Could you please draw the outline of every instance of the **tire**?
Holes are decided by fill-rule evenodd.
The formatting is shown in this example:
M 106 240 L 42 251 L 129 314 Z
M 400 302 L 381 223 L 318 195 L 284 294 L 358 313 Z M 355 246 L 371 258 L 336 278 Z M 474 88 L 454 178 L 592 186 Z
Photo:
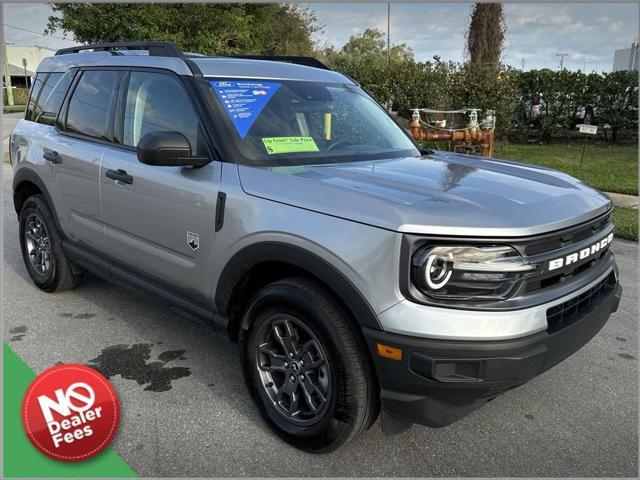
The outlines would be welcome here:
M 19 216 L 19 226 L 20 244 L 24 263 L 29 275 L 37 287 L 47 292 L 54 292 L 72 289 L 77 284 L 79 277 L 73 273 L 70 262 L 63 251 L 61 237 L 45 199 L 41 194 L 30 196 L 25 202 Z
M 244 317 L 240 340 L 240 352 L 245 382 L 262 416 L 273 430 L 285 441 L 302 450 L 313 453 L 329 452 L 356 438 L 371 426 L 379 413 L 379 394 L 377 382 L 364 343 L 358 336 L 356 329 L 349 321 L 336 302 L 315 283 L 304 278 L 289 278 L 271 284 L 263 288 L 254 296 Z M 293 358 L 286 351 L 285 346 L 295 351 Z

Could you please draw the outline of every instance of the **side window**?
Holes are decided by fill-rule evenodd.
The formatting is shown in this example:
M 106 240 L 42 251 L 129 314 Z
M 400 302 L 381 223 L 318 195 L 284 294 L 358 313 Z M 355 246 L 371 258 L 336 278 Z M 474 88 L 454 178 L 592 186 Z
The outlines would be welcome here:
M 119 72 L 115 71 L 99 71 L 84 71 L 73 92 L 69 101 L 66 123 L 66 129 L 71 132 L 102 139 L 106 138 L 108 117 L 111 99 L 117 83 Z
M 25 114 L 25 120 L 33 120 L 34 116 L 33 113 L 38 101 L 40 93 L 43 83 L 43 79 L 45 75 L 49 75 L 51 74 L 41 73 L 37 74 L 32 86 Z
M 42 110 L 45 103 L 62 77 L 63 77 L 63 73 L 39 73 L 36 78 L 32 88 L 25 117 L 28 120 L 36 121 Z
M 48 93 L 43 93 L 44 100 L 33 113 L 33 120 L 39 123 L 53 125 L 55 122 L 68 89 L 76 72 L 70 71 L 63 75 L 55 73 L 57 80 L 52 79 L 42 88 L 42 92 L 48 89 Z
M 164 131 L 177 131 L 186 136 L 190 142 L 193 154 L 203 154 L 202 138 L 200 133 L 198 118 L 186 93 L 180 83 L 171 76 L 159 73 L 143 72 L 132 72 L 130 77 L 125 107 L 123 127 L 123 143 L 128 146 L 135 147 L 143 136 L 149 132 Z

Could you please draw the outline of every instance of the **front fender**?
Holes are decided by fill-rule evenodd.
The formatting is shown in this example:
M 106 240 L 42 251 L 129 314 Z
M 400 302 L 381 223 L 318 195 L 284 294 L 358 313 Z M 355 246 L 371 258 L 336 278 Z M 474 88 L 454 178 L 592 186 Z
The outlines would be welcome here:
M 269 262 L 279 262 L 289 264 L 308 272 L 326 284 L 348 307 L 361 325 L 376 329 L 382 328 L 375 312 L 365 297 L 348 278 L 326 260 L 308 250 L 292 244 L 274 241 L 264 241 L 249 245 L 236 253 L 225 266 L 220 276 L 215 293 L 215 304 L 217 312 L 224 313 L 230 310 L 233 292 L 245 273 L 260 263 Z

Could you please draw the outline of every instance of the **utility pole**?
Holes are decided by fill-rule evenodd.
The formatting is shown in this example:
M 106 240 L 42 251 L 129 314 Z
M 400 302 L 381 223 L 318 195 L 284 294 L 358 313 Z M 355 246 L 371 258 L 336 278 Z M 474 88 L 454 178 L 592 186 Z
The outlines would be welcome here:
M 391 3 L 389 2 L 388 2 L 387 23 L 387 57 L 388 65 L 390 62 L 390 7 Z
M 3 61 L 4 86 L 6 90 L 7 98 L 7 102 L 9 106 L 13 106 L 14 104 L 13 92 L 12 88 L 11 79 L 7 54 L 6 43 L 5 39 L 4 28 L 2 28 L 2 35 Z
M 22 61 L 24 72 L 25 84 L 25 88 L 29 88 L 30 87 L 28 77 L 29 79 L 27 72 L 27 59 L 23 57 Z
M 390 64 L 390 7 L 391 3 L 389 1 L 387 4 L 387 70 L 389 70 Z M 386 108 L 389 113 L 393 112 L 392 111 L 392 100 L 390 97 L 386 103 Z M 386 82 L 389 82 L 390 77 L 387 73 L 387 78 Z
M 521 67 L 522 71 L 524 71 L 526 63 L 525 59 L 523 57 L 521 60 Z
M 570 55 L 567 53 L 559 53 L 555 55 L 560 57 L 560 70 L 563 70 L 563 67 L 564 57 Z

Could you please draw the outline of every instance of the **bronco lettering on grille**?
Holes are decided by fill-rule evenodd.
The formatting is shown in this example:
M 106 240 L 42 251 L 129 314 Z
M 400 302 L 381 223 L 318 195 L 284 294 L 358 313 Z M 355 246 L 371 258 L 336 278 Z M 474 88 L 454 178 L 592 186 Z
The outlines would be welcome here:
M 606 237 L 595 243 L 578 251 L 561 258 L 554 259 L 549 261 L 548 267 L 549 271 L 558 269 L 588 258 L 605 249 L 611 242 L 613 238 L 613 232 Z

